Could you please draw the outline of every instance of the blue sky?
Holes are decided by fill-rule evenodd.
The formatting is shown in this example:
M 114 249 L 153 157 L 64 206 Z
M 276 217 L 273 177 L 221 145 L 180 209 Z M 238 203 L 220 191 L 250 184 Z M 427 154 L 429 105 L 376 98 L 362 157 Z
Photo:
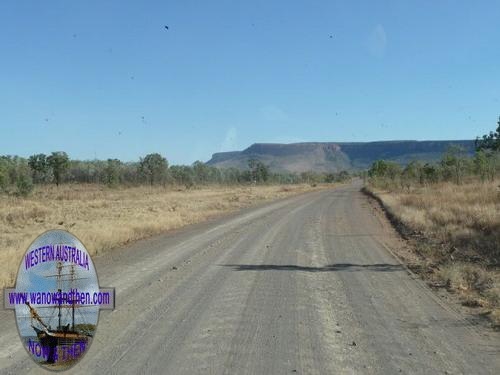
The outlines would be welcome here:
M 76 159 L 115 158 L 132 161 L 150 152 L 159 152 L 176 164 L 210 159 L 211 153 L 245 148 L 254 142 L 361 141 L 404 139 L 472 139 L 494 129 L 500 112 L 500 30 L 498 26 L 499 2 L 433 1 L 216 1 L 9 1 L 0 1 L 0 154 L 28 155 L 63 150 Z

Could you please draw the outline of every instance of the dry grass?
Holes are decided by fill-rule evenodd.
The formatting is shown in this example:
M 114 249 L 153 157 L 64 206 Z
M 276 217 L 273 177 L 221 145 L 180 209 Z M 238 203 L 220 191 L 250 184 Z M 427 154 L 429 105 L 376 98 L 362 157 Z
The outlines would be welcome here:
M 460 294 L 463 304 L 472 307 L 482 307 L 489 311 L 490 316 L 496 325 L 500 325 L 500 272 L 498 268 L 500 261 L 500 189 L 498 180 L 490 183 L 470 182 L 460 185 L 445 183 L 417 188 L 410 191 L 384 191 L 371 189 L 383 202 L 387 209 L 408 229 L 413 233 L 416 250 L 420 256 L 421 263 L 430 273 L 437 283 L 444 285 Z
M 91 185 L 66 185 L 58 188 L 51 186 L 37 187 L 32 196 L 25 198 L 0 195 L 0 206 L 0 287 L 14 284 L 17 271 L 23 254 L 35 237 L 47 230 L 57 228 L 69 230 L 81 240 L 92 255 L 114 248 L 129 242 L 190 224 L 203 221 L 213 216 L 239 209 L 260 202 L 280 198 L 310 190 L 316 190 L 323 187 L 314 188 L 308 185 L 233 187 L 210 187 L 191 190 L 155 187 L 143 187 L 110 189 L 103 186 Z
M 401 221 L 405 225 L 415 231 L 424 233 L 442 243 L 447 243 L 460 250 L 454 257 L 466 256 L 478 257 L 490 264 L 498 264 L 500 260 L 500 190 L 497 182 L 483 183 L 478 182 L 461 185 L 446 183 L 419 188 L 409 192 L 396 191 L 386 192 L 376 192 L 384 202 Z

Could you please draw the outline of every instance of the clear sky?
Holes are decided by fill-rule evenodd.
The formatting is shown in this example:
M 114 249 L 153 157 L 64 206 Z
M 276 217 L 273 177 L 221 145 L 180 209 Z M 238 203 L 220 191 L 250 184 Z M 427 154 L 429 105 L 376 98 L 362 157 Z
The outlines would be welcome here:
M 360 141 L 403 139 L 473 139 L 494 129 L 500 112 L 500 3 L 496 1 L 293 1 L 287 0 L 217 1 L 128 1 L 124 0 L 44 1 L 2 0 L 0 4 L 0 154 L 28 155 L 63 150 L 72 158 L 136 160 L 149 152 L 160 152 L 172 163 L 191 163 L 198 159 L 207 161 L 214 152 L 242 149 L 255 142 Z

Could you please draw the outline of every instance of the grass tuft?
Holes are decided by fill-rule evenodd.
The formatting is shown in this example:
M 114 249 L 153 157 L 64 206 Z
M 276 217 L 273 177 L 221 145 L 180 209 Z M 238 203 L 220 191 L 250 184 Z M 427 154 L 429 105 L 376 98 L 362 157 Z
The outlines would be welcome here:
M 432 278 L 433 285 L 442 285 L 460 294 L 463 305 L 485 310 L 495 326 L 500 326 L 500 272 L 498 267 L 500 263 L 500 205 L 499 180 L 490 182 L 470 181 L 461 185 L 442 183 L 419 187 L 404 191 L 396 189 L 383 191 L 371 188 L 367 191 L 381 201 L 400 231 L 413 242 L 415 252 L 419 257 L 419 273 L 425 278 Z M 438 272 L 425 272 L 436 268 Z

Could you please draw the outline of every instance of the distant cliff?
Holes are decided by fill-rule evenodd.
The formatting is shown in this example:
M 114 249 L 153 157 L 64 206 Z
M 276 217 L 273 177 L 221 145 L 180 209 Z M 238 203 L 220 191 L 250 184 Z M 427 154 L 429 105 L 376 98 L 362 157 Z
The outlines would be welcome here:
M 285 144 L 274 144 L 260 143 L 254 144 L 242 151 L 238 151 L 215 153 L 206 164 L 223 168 L 234 167 L 240 169 L 247 169 L 249 159 L 257 159 L 269 166 L 272 171 L 278 171 L 301 172 L 306 171 L 329 172 L 367 168 L 375 161 L 381 159 L 394 161 L 404 165 L 413 160 L 420 160 L 424 162 L 433 162 L 439 160 L 450 145 L 460 145 L 471 155 L 474 151 L 474 140 L 457 140 L 455 141 L 390 141 L 368 142 L 339 143 L 329 142 L 316 142 Z

